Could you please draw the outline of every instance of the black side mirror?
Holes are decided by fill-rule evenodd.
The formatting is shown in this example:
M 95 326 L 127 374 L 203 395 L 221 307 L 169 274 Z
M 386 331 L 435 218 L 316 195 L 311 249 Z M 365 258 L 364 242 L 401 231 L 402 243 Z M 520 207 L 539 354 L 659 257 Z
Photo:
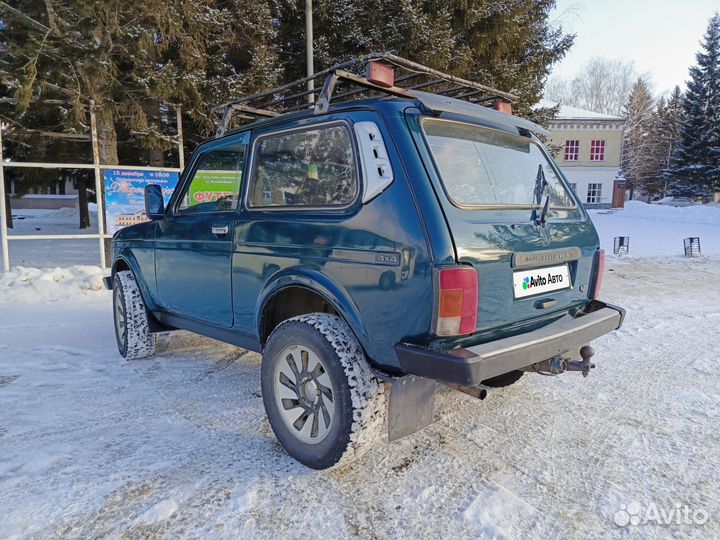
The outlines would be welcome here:
M 162 189 L 158 184 L 150 184 L 145 186 L 144 191 L 145 212 L 149 220 L 153 221 L 163 218 L 165 213 L 164 201 Z

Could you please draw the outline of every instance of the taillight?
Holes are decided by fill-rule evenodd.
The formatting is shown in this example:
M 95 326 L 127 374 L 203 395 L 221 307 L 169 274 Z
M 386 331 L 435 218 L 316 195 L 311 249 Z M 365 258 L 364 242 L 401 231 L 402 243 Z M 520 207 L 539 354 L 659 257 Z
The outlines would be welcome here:
M 469 267 L 459 267 L 439 270 L 439 298 L 436 329 L 436 335 L 443 336 L 465 335 L 475 331 L 477 320 L 478 296 L 478 279 L 476 269 Z
M 593 287 L 593 291 L 591 297 L 593 299 L 598 299 L 600 295 L 600 291 L 605 267 L 605 253 L 603 249 L 599 249 L 597 255 L 597 260 L 595 276 L 595 281 Z

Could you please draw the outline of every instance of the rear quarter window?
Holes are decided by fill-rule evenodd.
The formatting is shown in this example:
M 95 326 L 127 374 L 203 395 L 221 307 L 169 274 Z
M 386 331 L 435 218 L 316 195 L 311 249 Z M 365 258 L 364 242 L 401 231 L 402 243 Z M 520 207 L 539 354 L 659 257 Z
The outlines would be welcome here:
M 248 196 L 249 207 L 341 207 L 349 205 L 356 199 L 358 192 L 358 178 L 356 162 L 350 132 L 343 123 L 269 135 L 259 138 L 255 145 L 252 180 Z

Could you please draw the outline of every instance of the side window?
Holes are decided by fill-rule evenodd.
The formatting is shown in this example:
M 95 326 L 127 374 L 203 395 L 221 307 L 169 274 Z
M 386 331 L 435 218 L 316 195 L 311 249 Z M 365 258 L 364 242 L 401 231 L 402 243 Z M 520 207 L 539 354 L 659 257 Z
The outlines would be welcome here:
M 262 138 L 256 143 L 251 187 L 248 194 L 248 202 L 250 207 L 311 207 L 344 206 L 355 200 L 358 190 L 357 169 L 349 130 L 343 125 L 329 125 L 306 130 L 281 133 Z
M 225 146 L 208 152 L 202 155 L 196 164 L 192 177 L 183 194 L 177 207 L 178 213 L 229 211 L 235 210 L 238 203 L 249 134 L 243 134 L 242 138 Z

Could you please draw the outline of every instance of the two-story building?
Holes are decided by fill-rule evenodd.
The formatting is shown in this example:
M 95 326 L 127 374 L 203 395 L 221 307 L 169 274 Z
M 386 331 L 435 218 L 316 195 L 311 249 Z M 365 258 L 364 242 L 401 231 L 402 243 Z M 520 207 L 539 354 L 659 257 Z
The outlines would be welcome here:
M 619 176 L 621 165 L 623 136 L 625 121 L 622 117 L 603 114 L 568 106 L 561 105 L 558 116 L 550 122 L 549 129 L 552 134 L 550 143 L 560 150 L 554 158 L 587 208 L 608 208 L 612 206 L 621 206 L 624 199 L 624 184 Z M 553 103 L 543 102 L 542 106 L 553 106 Z M 616 181 L 618 181 L 617 194 L 613 197 L 616 190 Z

